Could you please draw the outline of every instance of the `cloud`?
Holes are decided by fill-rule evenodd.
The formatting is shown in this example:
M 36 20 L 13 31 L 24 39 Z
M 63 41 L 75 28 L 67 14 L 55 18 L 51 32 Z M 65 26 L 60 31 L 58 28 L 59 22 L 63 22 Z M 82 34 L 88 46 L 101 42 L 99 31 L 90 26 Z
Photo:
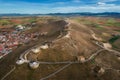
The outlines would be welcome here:
M 98 2 L 97 5 L 106 5 L 106 3 L 102 2 Z
M 92 12 L 96 13 L 101 12 L 118 12 L 119 11 L 120 13 L 120 7 L 119 9 L 120 6 L 118 6 L 111 4 L 107 4 L 109 5 L 99 6 L 92 6 L 88 5 L 82 6 L 74 6 L 62 7 L 58 7 L 53 9 L 57 12 L 64 12 L 62 13 L 66 12 L 64 13 L 75 12 Z
M 112 2 L 117 1 L 119 0 L 98 0 L 101 2 Z
M 51 3 L 34 3 L 26 2 L 22 2 L 6 3 L 8 2 L 4 3 L 1 3 L 0 8 L 0 13 L 32 13 L 30 14 L 35 13 L 62 13 L 77 12 L 96 12 L 94 13 L 99 12 L 120 12 L 120 5 L 118 5 L 107 3 L 109 1 L 114 1 L 112 0 L 90 0 L 95 2 L 82 2 L 83 0 L 71 0 L 67 2 L 63 2 L 62 0 L 57 2 Z M 88 0 L 85 0 L 86 1 Z M 87 4 L 84 4 L 85 3 Z
M 80 6 L 65 6 L 61 7 L 63 6 L 59 7 L 60 6 L 56 7 L 51 7 L 47 6 L 45 7 L 39 6 L 29 7 L 31 6 L 26 7 L 22 7 L 18 8 L 14 7 L 16 8 L 7 8 L 8 13 L 11 13 L 9 12 L 14 13 L 31 13 L 29 14 L 38 13 L 65 13 L 80 12 L 92 12 L 96 13 L 101 12 L 120 12 L 120 6 L 112 5 L 97 6 L 96 4 L 96 6 L 94 5 L 95 6 L 87 5 L 82 6 L 78 5 Z M 7 11 L 0 10 L 0 12 L 5 12 Z
M 117 6 L 114 4 L 110 4 L 102 2 L 98 2 L 97 5 L 99 6 L 110 7 L 111 7 L 112 10 L 112 7 Z

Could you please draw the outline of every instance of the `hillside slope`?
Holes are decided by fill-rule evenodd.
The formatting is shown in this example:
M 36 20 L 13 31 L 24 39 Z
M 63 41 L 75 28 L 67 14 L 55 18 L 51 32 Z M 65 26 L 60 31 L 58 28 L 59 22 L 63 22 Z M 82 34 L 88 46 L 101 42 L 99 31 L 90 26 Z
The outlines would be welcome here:
M 41 37 L 39 41 L 34 44 L 30 44 L 19 48 L 20 51 L 10 54 L 0 61 L 0 72 L 0 79 L 5 80 L 119 80 L 120 78 L 120 61 L 119 56 L 120 58 L 120 53 L 107 45 L 107 47 L 103 44 L 108 44 L 109 43 L 108 39 L 112 37 L 102 35 L 100 35 L 104 33 L 109 34 L 113 33 L 111 32 L 115 33 L 112 29 L 107 31 L 104 29 L 108 29 L 106 28 L 101 28 L 104 30 L 99 29 L 98 28 L 85 25 L 83 22 L 78 21 L 73 18 L 72 18 L 67 19 L 59 21 L 54 21 L 47 24 L 42 27 L 40 27 L 38 31 L 48 32 L 48 35 Z M 30 52 L 27 56 L 29 62 L 33 61 L 39 62 L 39 67 L 36 69 L 31 69 L 28 62 L 21 65 L 17 65 L 16 62 L 21 54 L 26 50 L 29 49 L 35 45 L 44 43 L 44 42 L 49 45 L 49 48 L 44 49 L 40 49 L 39 53 L 37 55 Z M 12 70 L 13 70 L 10 74 L 8 72 Z M 118 39 L 117 42 L 119 42 Z M 8 73 L 9 75 L 6 74 Z

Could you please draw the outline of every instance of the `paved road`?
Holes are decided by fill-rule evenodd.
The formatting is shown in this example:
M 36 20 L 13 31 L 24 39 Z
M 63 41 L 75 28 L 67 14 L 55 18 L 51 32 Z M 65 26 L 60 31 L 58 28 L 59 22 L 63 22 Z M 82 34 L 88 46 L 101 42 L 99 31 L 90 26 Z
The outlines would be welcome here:
M 97 51 L 93 54 L 87 59 L 83 62 L 75 61 L 76 62 L 71 61 L 57 62 L 38 62 L 41 64 L 68 64 L 66 65 L 60 69 L 53 73 L 49 75 L 48 76 L 41 79 L 39 80 L 44 80 L 52 76 L 53 76 L 59 72 L 66 68 L 72 64 L 78 64 L 87 62 L 93 59 L 101 52 L 105 50 L 106 49 L 101 49 Z M 38 45 L 34 46 L 26 51 L 22 54 L 20 55 L 20 59 L 25 60 L 27 60 L 28 62 L 27 57 L 27 56 L 31 50 L 32 49 L 36 47 L 39 47 L 41 45 Z M 1 80 L 3 80 L 9 75 L 17 68 L 15 67 L 11 70 L 9 70 L 11 71 L 7 73 Z M 103 48 L 104 48 L 104 47 L 98 44 L 96 45 L 98 45 Z M 70 25 L 70 24 L 71 23 L 67 24 Z M 75 47 L 76 47 L 76 46 L 75 45 Z
M 87 59 L 83 62 L 77 62 L 79 61 L 73 62 L 69 61 L 63 62 L 38 62 L 41 64 L 68 64 L 66 65 L 60 69 L 53 73 L 45 77 L 40 79 L 41 80 L 45 80 L 53 76 L 61 71 L 69 66 L 73 64 L 78 64 L 87 62 L 93 59 L 101 52 L 105 50 L 106 49 L 101 49 L 99 50 L 95 53 L 93 54 Z
M 95 44 L 104 49 L 110 52 L 114 52 L 111 54 L 117 55 L 115 56 L 120 56 L 120 52 L 117 51 L 112 49 L 107 48 L 107 49 L 104 47 L 102 42 L 97 41 L 93 43 L 95 43 Z M 95 36 L 92 36 L 95 40 L 99 38 L 95 37 L 96 34 L 91 30 L 91 34 Z M 102 45 L 101 46 L 101 44 L 102 44 Z
M 89 61 L 93 59 L 101 52 L 105 50 L 106 49 L 101 49 L 97 51 L 93 54 L 87 59 L 83 62 L 77 61 L 70 61 L 58 62 L 43 62 L 39 61 L 39 64 L 70 64 L 68 63 L 75 64 L 84 63 Z
M 27 55 L 28 55 L 32 49 L 36 48 L 35 48 L 40 46 L 40 44 L 34 46 L 33 47 L 27 50 L 23 53 L 20 55 L 20 59 L 23 60 L 27 61 Z M 66 20 L 66 23 L 68 23 L 66 26 L 69 26 L 71 24 Z M 55 41 L 60 39 L 57 39 Z M 60 38 L 61 39 L 61 38 Z
M 41 80 L 45 80 L 53 76 L 59 72 L 66 68 L 72 64 L 79 63 L 81 63 L 81 62 L 76 61 L 76 62 L 67 61 L 65 62 L 38 62 L 41 64 L 64 64 L 68 63 L 68 64 L 57 71 L 45 77 L 40 79 Z M 107 49 L 103 46 L 98 43 L 100 42 L 96 42 L 94 43 L 103 49 L 98 50 L 97 52 L 93 54 L 87 59 L 83 62 L 82 63 L 84 63 L 89 61 L 93 59 L 101 52 L 105 50 L 112 52 L 114 52 L 117 56 L 118 54 L 119 56 L 120 52 L 110 49 Z M 114 68 L 108 68 L 110 69 L 118 71 L 120 71 L 120 70 L 112 69 Z M 93 34 L 96 35 L 95 34 L 92 30 L 93 33 L 91 34 Z M 95 38 L 96 38 L 97 37 L 95 37 Z M 102 44 L 103 44 L 103 43 L 102 42 Z M 106 69 L 107 69 L 107 68 L 106 67 Z
M 100 42 L 94 42 L 95 44 L 104 49 L 110 52 L 114 52 L 111 54 L 117 55 L 115 56 L 120 56 L 120 52 L 116 51 L 117 50 L 107 49 L 103 46 L 98 43 Z M 103 43 L 102 42 L 102 44 L 103 44 Z
M 71 65 L 73 63 L 70 63 L 66 65 L 61 68 L 53 73 L 45 77 L 40 79 L 41 80 L 45 80 L 51 77 L 60 72 Z
M 1 80 L 5 80 L 5 78 L 11 74 L 16 68 L 15 66 L 4 76 L 3 76 Z
M 27 59 L 27 57 L 28 53 L 29 54 L 32 49 L 42 46 L 39 44 L 37 45 L 36 45 L 31 48 L 27 50 L 23 53 L 20 55 L 20 59 L 23 60 L 29 61 Z

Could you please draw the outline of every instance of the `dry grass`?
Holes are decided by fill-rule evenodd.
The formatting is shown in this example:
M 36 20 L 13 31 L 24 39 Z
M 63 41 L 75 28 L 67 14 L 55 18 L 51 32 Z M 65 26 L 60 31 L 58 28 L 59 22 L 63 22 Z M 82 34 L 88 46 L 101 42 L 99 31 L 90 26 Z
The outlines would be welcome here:
M 72 30 L 70 31 L 71 35 L 70 39 L 63 38 L 56 41 L 51 45 L 54 46 L 54 47 L 44 50 L 38 55 L 37 56 L 37 60 L 42 61 L 47 61 L 49 62 L 54 61 L 52 62 L 61 61 L 77 61 L 76 56 L 81 55 L 85 56 L 87 58 L 97 50 L 100 49 L 100 48 L 91 42 L 91 32 L 89 31 L 93 30 L 96 34 L 98 36 L 102 38 L 106 41 L 108 41 L 108 37 L 109 38 L 112 36 L 110 35 L 113 31 L 115 33 L 114 28 L 111 27 L 110 29 L 104 25 L 102 29 L 100 29 L 84 24 L 87 23 L 91 23 L 92 20 L 97 24 L 103 20 L 103 21 L 107 21 L 106 20 L 105 18 L 98 18 L 92 17 L 84 18 L 86 17 L 82 17 L 80 18 L 71 18 L 69 21 L 71 22 L 70 26 Z M 118 69 L 120 69 L 119 65 L 120 62 L 118 61 L 116 56 L 112 55 L 108 52 L 104 51 L 106 52 L 103 52 L 93 60 L 88 62 L 84 64 L 74 64 L 70 66 L 64 70 L 52 77 L 47 80 L 119 80 L 119 74 L 115 73 L 117 72 L 110 71 L 106 71 L 104 75 L 100 76 L 98 76 L 94 73 L 93 73 L 92 69 L 98 64 L 102 66 L 106 66 L 111 67 Z M 12 53 L 5 57 L 0 64 L 1 65 L 0 68 L 0 78 L 5 75 L 5 73 L 9 71 L 11 69 L 11 65 L 15 65 L 15 61 L 17 60 L 21 53 L 33 46 L 39 43 L 43 43 L 45 41 L 51 41 L 56 40 L 56 38 L 60 35 L 60 31 L 62 31 L 64 26 L 66 23 L 65 22 L 57 19 L 58 18 L 46 17 L 41 17 L 43 18 L 39 18 L 35 19 L 38 20 L 37 25 L 36 27 L 28 31 L 28 33 L 39 31 L 42 32 L 48 31 L 48 35 L 40 38 L 37 42 L 31 42 L 30 44 L 23 46 L 22 46 L 17 49 Z M 37 69 L 33 70 L 29 68 L 28 64 L 24 64 L 20 66 L 17 66 L 17 68 L 11 75 L 6 78 L 6 80 L 38 80 L 54 72 L 59 69 L 65 65 L 39 65 L 41 66 Z M 119 48 L 119 39 L 113 44 L 115 45 Z M 77 49 L 73 46 L 77 46 L 78 49 Z M 28 20 L 30 19 L 25 19 Z M 44 22 L 45 20 L 45 24 Z

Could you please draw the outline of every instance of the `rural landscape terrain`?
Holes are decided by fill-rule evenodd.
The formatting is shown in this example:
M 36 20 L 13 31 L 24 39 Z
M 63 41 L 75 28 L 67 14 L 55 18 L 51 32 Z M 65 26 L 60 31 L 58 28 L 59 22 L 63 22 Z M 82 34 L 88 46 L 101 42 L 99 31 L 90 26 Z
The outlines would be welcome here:
M 18 17 L 1 17 L 0 20 L 0 80 L 120 80 L 120 18 L 112 17 L 89 16 L 70 16 L 66 17 L 62 16 L 37 16 L 29 17 L 31 16 L 24 17 L 20 17 L 16 16 Z

